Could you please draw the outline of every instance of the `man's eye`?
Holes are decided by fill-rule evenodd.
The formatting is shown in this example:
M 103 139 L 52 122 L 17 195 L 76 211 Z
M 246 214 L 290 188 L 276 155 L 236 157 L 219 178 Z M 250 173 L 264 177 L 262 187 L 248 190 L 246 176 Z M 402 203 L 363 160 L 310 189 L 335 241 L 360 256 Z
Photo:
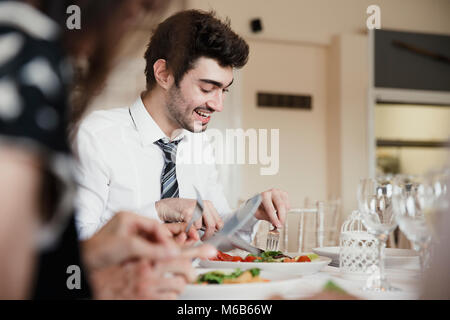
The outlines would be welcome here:
M 208 90 L 201 88 L 201 91 L 205 93 L 210 93 L 211 91 L 212 90 Z
M 223 93 L 228 93 L 229 91 L 229 89 L 223 89 Z

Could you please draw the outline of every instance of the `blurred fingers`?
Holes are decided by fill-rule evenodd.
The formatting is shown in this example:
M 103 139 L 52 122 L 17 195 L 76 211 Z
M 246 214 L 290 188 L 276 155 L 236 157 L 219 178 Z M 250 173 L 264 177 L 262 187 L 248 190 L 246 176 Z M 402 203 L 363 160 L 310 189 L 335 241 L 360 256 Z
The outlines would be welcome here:
M 127 230 L 126 233 L 129 234 L 135 233 L 153 242 L 160 243 L 168 243 L 171 238 L 171 233 L 167 229 L 163 227 L 159 221 L 142 216 L 129 212 L 121 212 L 119 217 L 120 221 L 121 227 Z
M 148 261 L 140 260 L 141 261 L 126 263 L 124 270 L 126 272 L 122 287 L 119 287 L 119 295 L 123 296 L 127 299 L 176 299 L 183 290 L 187 282 L 187 274 L 177 275 L 182 273 L 177 269 L 175 268 L 174 272 L 170 274 L 171 271 L 170 264 L 162 262 L 152 267 Z M 182 268 L 186 268 L 186 265 L 180 264 L 179 260 L 172 260 Z
M 134 237 L 124 241 L 123 241 L 125 245 L 122 251 L 117 250 L 117 258 L 120 258 L 119 262 L 120 261 L 137 258 L 145 258 L 151 261 L 155 261 L 163 259 L 170 259 L 175 257 L 180 254 L 180 248 L 173 242 L 169 244 L 164 245 L 158 244 L 154 244 L 139 237 Z M 120 253 L 122 253 L 122 257 L 120 257 Z
M 190 259 L 176 258 L 178 259 L 173 259 L 166 261 L 157 262 L 154 266 L 155 272 L 161 277 L 167 277 L 167 274 L 171 274 L 177 276 L 183 277 L 188 282 L 192 282 L 195 278 L 195 271 L 193 267 L 192 268 L 192 263 Z
M 214 257 L 217 255 L 217 250 L 214 246 L 206 244 L 202 244 L 204 245 L 193 247 L 183 248 L 181 251 L 180 257 L 185 258 L 191 259 L 198 258 L 205 259 L 209 258 Z
M 176 299 L 178 295 L 182 293 L 184 290 L 185 286 L 187 283 L 185 278 L 180 276 L 172 276 L 170 277 L 164 277 L 163 281 L 162 279 L 160 285 L 157 289 L 158 295 L 160 299 L 167 299 L 165 298 L 172 300 L 172 299 Z
M 187 240 L 189 241 L 196 242 L 200 239 L 198 231 L 193 225 L 189 231 L 188 230 L 187 236 Z

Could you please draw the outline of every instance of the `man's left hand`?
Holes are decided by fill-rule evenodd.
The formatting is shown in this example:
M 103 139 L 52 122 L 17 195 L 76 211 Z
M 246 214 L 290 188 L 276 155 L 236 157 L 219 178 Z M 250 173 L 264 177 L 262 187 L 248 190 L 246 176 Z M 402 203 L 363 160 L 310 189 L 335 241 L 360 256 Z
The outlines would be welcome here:
M 285 221 L 287 212 L 290 210 L 290 205 L 287 192 L 282 190 L 273 188 L 267 191 L 261 193 L 262 201 L 259 207 L 255 213 L 255 218 L 261 220 L 265 220 L 271 222 L 275 227 L 280 228 L 283 226 Z

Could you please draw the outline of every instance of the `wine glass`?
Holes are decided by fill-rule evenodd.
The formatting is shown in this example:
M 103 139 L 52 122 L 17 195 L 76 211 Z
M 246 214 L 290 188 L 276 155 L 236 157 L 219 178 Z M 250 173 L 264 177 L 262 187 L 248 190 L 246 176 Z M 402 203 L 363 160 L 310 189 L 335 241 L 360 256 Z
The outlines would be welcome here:
M 429 267 L 432 244 L 436 238 L 435 228 L 440 217 L 439 213 L 448 210 L 448 202 L 446 202 L 446 195 L 448 188 L 448 171 L 434 171 L 422 176 L 406 175 L 399 175 L 394 180 L 394 187 L 392 203 L 397 222 L 401 230 L 412 243 L 414 248 L 419 254 L 421 270 L 423 272 Z
M 396 228 L 397 223 L 393 213 L 391 200 L 392 200 L 393 185 L 390 177 L 380 177 L 375 179 L 371 178 L 361 179 L 358 189 L 358 202 L 359 210 L 361 214 L 361 218 L 369 233 L 373 234 L 377 238 L 378 248 L 379 263 L 377 272 L 370 277 L 366 285 L 363 289 L 373 291 L 399 291 L 399 289 L 394 287 L 387 281 L 384 268 L 385 258 L 385 252 L 386 242 L 390 233 Z

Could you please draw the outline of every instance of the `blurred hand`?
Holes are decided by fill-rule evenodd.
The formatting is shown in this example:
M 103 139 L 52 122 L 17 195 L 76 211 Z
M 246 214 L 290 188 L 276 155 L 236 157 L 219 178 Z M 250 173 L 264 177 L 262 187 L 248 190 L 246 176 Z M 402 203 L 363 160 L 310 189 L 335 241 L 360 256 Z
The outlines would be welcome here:
M 275 227 L 280 228 L 282 227 L 285 221 L 287 212 L 290 210 L 290 205 L 287 192 L 283 191 L 279 189 L 271 189 L 261 193 L 262 201 L 259 207 L 255 213 L 255 218 L 261 220 L 265 220 L 271 222 Z
M 128 212 L 119 212 L 111 220 L 89 239 L 81 242 L 83 258 L 86 265 L 90 271 L 96 270 L 118 264 L 131 259 L 140 258 L 145 258 L 151 261 L 157 261 L 177 257 L 180 253 L 180 247 L 172 240 L 172 233 L 158 221 L 141 216 Z
M 196 199 L 171 198 L 167 198 L 156 202 L 155 207 L 161 220 L 167 222 L 185 222 L 189 223 L 193 215 L 196 204 Z M 202 214 L 202 218 L 195 222 L 194 225 L 197 230 L 203 227 L 205 228 L 205 232 L 201 240 L 205 240 L 209 238 L 217 231 L 223 227 L 223 222 L 211 201 L 203 200 L 204 210 Z
M 95 299 L 105 299 L 109 300 L 120 299 L 120 300 L 127 299 L 139 300 L 146 299 L 176 299 L 179 294 L 183 291 L 188 279 L 191 277 L 190 272 L 191 265 L 190 261 L 184 260 L 171 260 L 170 266 L 166 262 L 157 263 L 153 267 L 150 261 L 142 260 L 126 262 L 124 265 L 118 265 L 102 269 L 93 273 L 91 277 L 91 282 L 93 289 Z M 175 273 L 170 276 L 166 276 L 169 267 Z
M 183 291 L 186 284 L 194 281 L 196 276 L 190 260 L 196 257 L 207 258 L 215 256 L 218 253 L 214 247 L 207 245 L 182 250 L 180 255 L 176 258 L 153 262 L 143 259 L 133 260 L 119 265 L 113 266 L 96 271 L 91 274 L 91 282 L 95 299 L 175 299 Z
M 168 222 L 163 224 L 169 231 L 172 235 L 173 239 L 175 240 L 175 242 L 181 245 L 188 245 L 196 243 L 200 238 L 197 230 L 194 225 L 193 225 L 187 233 L 185 231 L 188 224 L 189 223 L 183 222 L 185 223 L 173 222 Z

